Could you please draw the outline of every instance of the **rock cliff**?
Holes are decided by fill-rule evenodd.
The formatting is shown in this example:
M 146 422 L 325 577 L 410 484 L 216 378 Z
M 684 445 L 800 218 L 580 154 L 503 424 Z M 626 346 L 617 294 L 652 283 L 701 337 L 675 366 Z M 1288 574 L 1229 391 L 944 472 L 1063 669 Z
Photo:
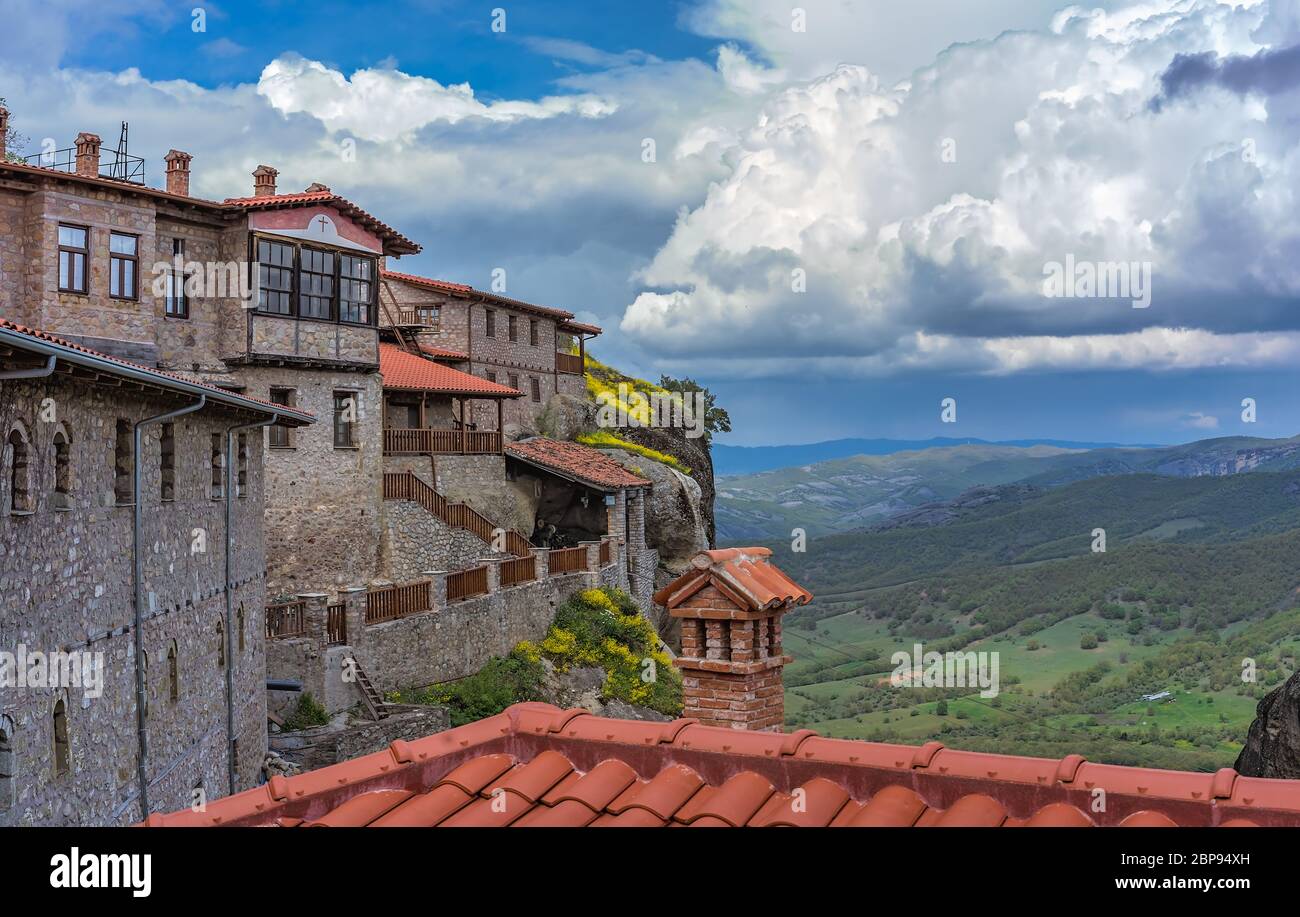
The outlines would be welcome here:
M 1300 779 L 1300 672 L 1296 672 L 1285 683 L 1264 697 L 1257 706 L 1257 715 L 1249 730 L 1245 744 L 1235 764 L 1236 770 L 1244 776 L 1292 779 Z

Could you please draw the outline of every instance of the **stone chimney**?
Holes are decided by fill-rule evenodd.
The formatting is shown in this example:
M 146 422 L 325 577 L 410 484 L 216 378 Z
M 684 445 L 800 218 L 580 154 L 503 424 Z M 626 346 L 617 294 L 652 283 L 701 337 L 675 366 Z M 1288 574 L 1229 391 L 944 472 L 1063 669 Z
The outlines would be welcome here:
M 77 137 L 75 141 L 76 154 L 75 165 L 77 175 L 89 177 L 98 177 L 100 160 L 101 139 L 97 134 L 82 132 Z
M 173 149 L 164 158 L 166 165 L 166 191 L 171 194 L 190 196 L 190 169 L 193 155 Z
M 253 172 L 255 197 L 267 197 L 276 195 L 276 183 L 278 175 L 278 170 L 265 165 L 259 165 Z
M 781 731 L 784 720 L 782 670 L 791 659 L 782 652 L 781 617 L 793 608 L 807 603 L 813 596 L 770 563 L 770 549 L 750 547 L 700 552 L 693 559 L 691 569 L 656 593 L 653 600 L 681 622 L 681 653 L 674 663 L 683 671 L 684 717 L 696 718 L 706 725 L 765 731 Z
M 9 151 L 7 149 L 7 137 L 8 129 L 9 111 L 3 107 L 0 107 L 0 162 L 4 161 Z

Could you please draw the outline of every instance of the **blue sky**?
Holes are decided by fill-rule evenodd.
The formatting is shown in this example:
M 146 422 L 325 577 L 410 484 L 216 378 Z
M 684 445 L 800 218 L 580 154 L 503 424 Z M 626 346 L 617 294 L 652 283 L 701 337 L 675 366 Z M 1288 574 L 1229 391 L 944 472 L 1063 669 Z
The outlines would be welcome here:
M 1067 13 L 1061 0 L 808 0 L 799 24 L 784 0 L 685 0 L 628 4 L 558 2 L 234 3 L 0 0 L 0 16 L 13 33 L 0 54 L 0 89 L 33 150 L 92 129 L 111 141 L 124 118 L 155 183 L 168 148 L 194 153 L 195 193 L 217 198 L 246 193 L 260 161 L 280 168 L 282 191 L 323 180 L 426 246 L 396 267 L 485 287 L 494 268 L 507 270 L 510 295 L 568 308 L 607 329 L 592 349 L 602 358 L 642 376 L 689 375 L 714 387 L 737 424 L 728 442 L 757 445 L 856 436 L 960 436 L 1170 442 L 1241 433 L 1278 437 L 1300 433 L 1296 362 L 1300 359 L 1300 76 L 1288 51 L 1300 44 L 1300 0 L 1101 0 Z M 1131 296 L 1045 297 L 1043 272 L 1068 258 L 1094 266 L 1150 265 L 1151 304 L 1135 310 Z M 939 400 L 958 398 L 958 425 L 938 424 Z M 1257 399 L 1258 423 L 1241 423 L 1241 399 Z M 505 8 L 506 29 L 493 32 L 493 7 Z M 206 31 L 191 29 L 196 5 L 206 13 Z

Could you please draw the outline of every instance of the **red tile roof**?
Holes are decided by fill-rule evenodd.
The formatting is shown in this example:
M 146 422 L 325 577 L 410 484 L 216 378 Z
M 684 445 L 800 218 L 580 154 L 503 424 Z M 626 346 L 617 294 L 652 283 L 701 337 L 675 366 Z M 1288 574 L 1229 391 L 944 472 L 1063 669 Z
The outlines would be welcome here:
M 812 599 L 812 594 L 794 582 L 782 571 L 770 562 L 771 550 L 763 547 L 745 547 L 700 552 L 692 560 L 692 568 L 656 593 L 653 598 L 657 604 L 672 608 L 710 584 L 718 587 L 729 596 L 739 599 L 750 611 L 761 611 L 786 604 L 805 605 Z
M 209 803 L 206 810 L 151 815 L 150 826 L 615 826 L 792 826 L 796 827 L 931 826 L 1300 826 L 1300 782 L 1241 777 L 1232 768 L 1209 774 L 1091 764 L 1074 755 L 1060 761 L 952 750 L 935 741 L 919 747 L 822 738 L 808 729 L 789 734 L 709 727 L 684 719 L 669 723 L 610 719 L 538 703 L 524 703 L 489 718 L 414 741 L 396 740 L 384 751 L 291 778 L 276 776 L 266 785 Z M 1093 811 L 1098 787 L 1106 791 L 1104 810 Z
M 443 359 L 463 362 L 469 360 L 469 355 L 465 353 L 421 342 L 418 346 L 420 351 L 425 354 L 436 359 Z
M 297 426 L 315 423 L 315 416 L 308 412 L 244 395 L 180 374 L 149 367 L 99 352 L 41 330 L 28 327 L 0 318 L 0 341 L 28 351 L 51 354 L 65 361 L 85 366 L 98 371 L 152 382 L 162 388 L 207 396 L 210 402 L 221 403 L 267 415 L 275 411 L 284 425 Z
M 505 445 L 505 450 L 510 456 L 532 465 L 601 490 L 612 490 L 652 486 L 651 482 L 633 473 L 612 458 L 595 449 L 574 442 L 535 437 Z
M 44 176 L 99 186 L 110 187 L 151 197 L 220 210 L 271 209 L 302 204 L 327 203 L 336 205 L 344 213 L 361 223 L 392 244 L 388 254 L 416 254 L 422 250 L 420 246 L 348 200 L 328 190 L 259 197 L 230 198 L 220 202 L 192 196 L 174 194 L 165 190 L 124 180 L 101 176 L 85 176 L 60 169 L 5 161 L 0 156 L 0 170 L 30 175 Z
M 455 295 L 480 297 L 486 300 L 559 319 L 562 327 L 567 326 L 588 334 L 599 335 L 602 331 L 600 327 L 573 321 L 574 314 L 566 310 L 538 305 L 489 292 L 478 290 L 468 285 L 445 281 L 409 274 L 385 270 L 380 275 L 386 279 L 399 281 Z
M 518 397 L 523 394 L 518 390 L 483 379 L 411 353 L 393 344 L 381 342 L 379 346 L 381 375 L 385 389 L 421 390 L 456 395 L 472 395 L 484 397 Z
M 244 210 L 265 210 L 313 204 L 329 204 L 345 215 L 369 229 L 389 244 L 385 248 L 385 254 L 414 254 L 421 251 L 421 246 L 409 239 L 347 199 L 327 189 L 269 196 L 256 196 L 225 199 L 224 205 Z

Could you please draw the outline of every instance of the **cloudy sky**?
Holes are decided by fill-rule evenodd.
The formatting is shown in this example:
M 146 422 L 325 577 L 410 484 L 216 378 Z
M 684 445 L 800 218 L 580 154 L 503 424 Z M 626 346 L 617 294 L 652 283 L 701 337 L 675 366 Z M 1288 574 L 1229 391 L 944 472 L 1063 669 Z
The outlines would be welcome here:
M 277 166 L 282 190 L 324 181 L 426 246 L 400 269 L 483 286 L 504 267 L 510 295 L 567 308 L 607 328 L 593 349 L 601 358 L 644 376 L 691 375 L 715 389 L 737 423 L 729 442 L 758 445 L 857 436 L 963 436 L 1169 442 L 1240 433 L 1289 437 L 1300 429 L 1300 0 L 1096 0 L 1074 7 L 1052 0 L 702 0 L 631 4 L 438 0 L 292 3 L 0 0 L 0 88 L 32 153 L 91 129 L 113 143 L 120 120 L 130 120 L 132 152 L 147 157 L 156 183 L 169 147 L 194 153 L 195 193 L 217 199 L 248 192 L 255 164 Z M 1055 265 L 1099 270 L 1106 283 L 1047 289 Z M 940 423 L 940 400 L 957 399 L 957 424 Z M 1242 423 L 1244 398 L 1257 402 L 1257 423 Z

